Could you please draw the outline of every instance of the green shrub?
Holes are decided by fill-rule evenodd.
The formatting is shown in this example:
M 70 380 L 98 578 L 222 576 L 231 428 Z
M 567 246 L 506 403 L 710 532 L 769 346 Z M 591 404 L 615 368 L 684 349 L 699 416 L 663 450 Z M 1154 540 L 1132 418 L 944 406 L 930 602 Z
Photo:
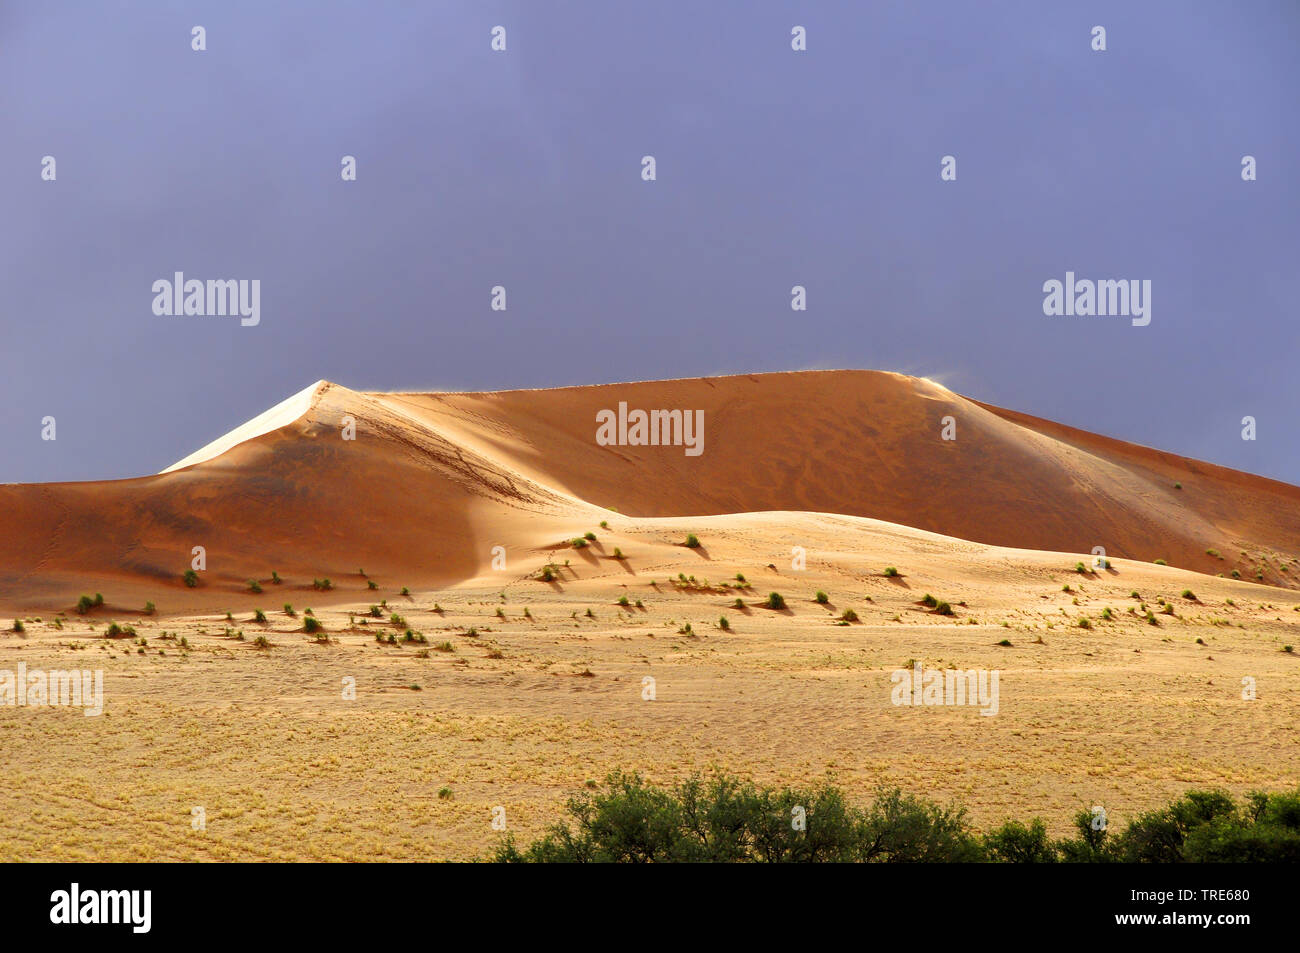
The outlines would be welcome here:
M 892 791 L 882 791 L 869 809 L 857 809 L 847 804 L 841 792 L 829 785 L 808 789 L 769 789 L 720 773 L 708 778 L 695 775 L 669 791 L 646 784 L 638 774 L 617 772 L 607 777 L 603 790 L 583 791 L 567 803 L 574 827 L 561 823 L 521 852 L 510 835 L 501 844 L 494 858 L 498 862 L 708 862 L 974 861 L 983 857 L 978 840 L 968 831 L 964 814 Z M 796 830 L 790 819 L 801 811 L 805 830 Z
M 255 610 L 254 621 L 260 623 L 265 623 L 267 619 L 264 611 L 259 608 Z
M 1016 863 L 1052 863 L 1058 861 L 1058 850 L 1048 838 L 1046 826 L 1041 819 L 1036 818 L 1027 826 L 1016 821 L 1008 821 L 984 837 L 984 848 L 990 860 L 997 862 Z
M 263 589 L 259 582 L 256 580 L 249 580 L 247 584 L 248 590 L 253 593 L 262 593 Z
M 926 593 L 920 601 L 922 605 L 933 608 L 937 606 L 938 601 L 935 597 L 928 593 Z
M 847 608 L 842 612 L 841 620 L 850 623 L 858 622 L 859 620 L 858 614 L 851 608 Z
M 187 569 L 183 575 L 184 584 L 188 587 L 192 588 L 197 587 L 199 580 L 197 572 L 192 569 Z
M 21 633 L 25 632 L 25 627 L 23 621 L 20 619 L 14 619 L 10 630 L 16 633 Z
M 691 533 L 686 536 L 684 544 L 687 548 L 698 548 L 702 545 L 695 534 Z
M 782 595 L 776 592 L 771 592 L 765 604 L 767 608 L 775 610 L 782 610 L 786 608 L 786 603 Z
M 815 593 L 814 600 L 815 602 L 822 605 L 828 604 L 829 600 L 828 594 L 823 591 L 819 590 Z
M 954 615 L 954 611 L 949 603 L 945 601 L 939 601 L 933 610 L 935 614 L 946 616 L 950 616 Z
M 900 574 L 897 568 L 892 566 L 887 566 L 884 570 L 884 575 L 887 577 L 898 577 Z
M 313 579 L 313 588 L 322 591 L 327 591 L 333 588 L 331 580 L 327 578 L 322 579 Z
M 323 626 L 314 615 L 309 616 L 305 615 L 304 620 L 303 631 L 310 634 L 323 631 Z

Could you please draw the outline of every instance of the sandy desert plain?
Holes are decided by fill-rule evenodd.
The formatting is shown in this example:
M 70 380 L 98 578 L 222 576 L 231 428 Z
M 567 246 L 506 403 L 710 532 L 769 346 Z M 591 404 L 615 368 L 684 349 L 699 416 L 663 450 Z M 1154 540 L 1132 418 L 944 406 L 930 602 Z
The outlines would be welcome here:
M 1300 716 L 1300 601 L 1300 488 L 986 406 L 924 379 L 871 371 L 818 371 L 477 394 L 366 394 L 321 381 L 160 474 L 115 482 L 0 486 L 0 669 L 103 669 L 104 711 L 0 705 L 0 860 L 460 860 L 488 856 L 503 835 L 491 826 L 495 807 L 524 843 L 563 817 L 564 799 L 618 768 L 667 784 L 716 766 L 770 785 L 832 781 L 865 802 L 880 783 L 967 806 L 976 828 L 1040 815 L 1060 835 L 1077 810 L 1099 804 L 1120 821 L 1196 787 L 1282 790 L 1300 782 L 1296 727 Z M 914 665 L 1000 671 L 1000 709 L 893 705 L 891 672 Z M 680 446 L 600 446 L 594 438 L 598 411 L 627 407 L 703 410 L 705 451 L 692 457 Z M 182 579 L 199 545 L 207 558 L 193 588 Z M 1091 570 L 1094 546 L 1103 546 L 1111 567 Z M 928 593 L 952 606 L 950 617 L 922 603 Z M 98 593 L 104 604 L 77 612 L 78 597 Z M 770 592 L 784 595 L 784 611 L 763 607 Z M 943 418 L 952 416 L 957 439 L 942 440 Z M 304 631 L 309 606 L 324 632 Z

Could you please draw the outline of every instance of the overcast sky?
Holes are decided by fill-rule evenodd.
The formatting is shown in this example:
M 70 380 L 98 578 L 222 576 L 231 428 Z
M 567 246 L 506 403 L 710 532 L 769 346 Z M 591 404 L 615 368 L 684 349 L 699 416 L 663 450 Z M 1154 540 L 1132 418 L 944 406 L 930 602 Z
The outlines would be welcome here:
M 117 478 L 155 472 L 321 377 L 361 390 L 484 390 L 810 368 L 878 368 L 934 377 L 962 394 L 1107 434 L 1300 484 L 1300 340 L 1295 289 L 1300 270 L 1300 3 L 1247 3 L 693 2 L 362 2 L 58 3 L 6 0 L 0 6 L 0 302 L 4 359 L 0 374 L 0 482 Z M 1070 270 L 1080 277 L 1151 280 L 1151 324 L 1137 328 L 1125 317 L 1045 317 L 1043 283 Z M 261 324 L 244 328 L 236 317 L 155 316 L 152 283 L 178 271 L 191 278 L 261 280 Z M 807 312 L 791 311 L 791 286 L 807 287 Z M 941 156 L 957 158 L 957 181 L 940 181 Z M 507 311 L 490 310 L 492 286 L 507 288 Z M 341 180 L 342 156 L 357 157 L 357 181 Z M 1258 440 L 1240 439 L 1244 415 L 1258 418 Z M 1242 181 L 1242 156 L 1256 157 L 1258 181 Z M 792 26 L 807 28 L 807 51 L 791 50 Z M 42 417 L 57 418 L 57 441 L 41 441 Z M 1093 26 L 1106 27 L 1106 52 L 1091 50 Z M 655 156 L 657 180 L 642 181 L 643 155 Z M 506 52 L 490 49 L 495 25 L 506 27 Z M 206 28 L 206 51 L 191 50 L 193 26 Z M 42 180 L 44 156 L 55 157 L 57 179 Z

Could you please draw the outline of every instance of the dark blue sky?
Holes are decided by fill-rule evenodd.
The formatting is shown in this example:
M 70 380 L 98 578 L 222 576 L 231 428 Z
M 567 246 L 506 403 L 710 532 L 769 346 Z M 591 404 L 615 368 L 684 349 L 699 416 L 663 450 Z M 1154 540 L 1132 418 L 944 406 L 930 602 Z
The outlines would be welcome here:
M 476 390 L 811 368 L 866 367 L 929 375 L 974 398 L 1300 484 L 1297 280 L 1300 249 L 1300 3 L 664 2 L 55 3 L 7 0 L 0 8 L 0 241 L 4 364 L 0 379 L 0 482 L 93 479 L 153 473 L 320 377 L 357 389 Z M 155 317 L 151 283 L 180 269 L 190 277 L 261 279 L 261 325 L 247 329 L 230 317 Z M 1152 319 L 1044 317 L 1042 284 L 1069 269 L 1081 277 L 1151 279 Z M 789 310 L 793 284 L 808 287 L 808 312 Z M 957 182 L 939 181 L 942 155 L 957 156 Z M 808 52 L 790 51 L 792 25 L 808 28 Z M 358 181 L 340 181 L 342 155 L 358 157 Z M 508 311 L 489 310 L 489 290 L 507 287 Z M 1259 181 L 1240 180 L 1244 154 L 1257 157 Z M 490 51 L 490 29 L 506 26 L 508 51 Z M 640 180 L 642 155 L 656 156 L 658 181 Z M 58 441 L 40 441 L 43 416 L 58 418 Z M 1089 49 L 1093 25 L 1107 27 L 1107 52 Z M 1240 440 L 1240 419 L 1257 417 L 1258 441 Z M 58 181 L 41 181 L 42 156 L 56 157 Z M 207 51 L 190 50 L 193 25 L 207 28 Z

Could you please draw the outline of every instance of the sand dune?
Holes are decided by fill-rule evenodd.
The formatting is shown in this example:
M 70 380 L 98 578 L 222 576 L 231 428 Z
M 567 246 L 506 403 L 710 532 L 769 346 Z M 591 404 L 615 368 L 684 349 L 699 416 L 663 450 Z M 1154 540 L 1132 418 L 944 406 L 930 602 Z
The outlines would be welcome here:
M 641 518 L 804 510 L 862 516 L 995 546 L 1086 554 L 1099 545 L 1112 557 L 1153 560 L 1210 574 L 1238 570 L 1243 578 L 1294 588 L 1300 574 L 1290 571 L 1300 537 L 1300 488 L 1126 443 L 971 401 L 929 381 L 883 372 L 826 371 L 472 394 L 361 394 L 322 380 L 155 476 L 120 481 L 0 486 L 0 604 L 65 608 L 83 590 L 111 585 L 126 599 L 168 588 L 171 603 L 194 608 L 228 602 L 225 595 L 276 570 L 286 576 L 336 578 L 362 568 L 432 586 L 475 577 L 489 567 L 493 546 L 535 555 L 602 507 Z M 630 408 L 703 411 L 703 453 L 692 457 L 680 446 L 598 446 L 597 413 L 622 403 Z M 208 563 L 200 588 L 186 591 L 180 581 L 196 545 L 205 547 Z M 348 416 L 356 420 L 356 440 L 343 440 L 341 429 Z M 941 440 L 942 419 L 955 420 L 956 440 Z
M 104 717 L 61 707 L 0 707 L 0 747 L 20 769 L 0 791 L 0 860 L 409 860 L 484 856 L 501 840 L 490 813 L 505 805 L 511 832 L 526 840 L 558 819 L 565 797 L 617 767 L 667 784 L 715 764 L 775 785 L 832 780 L 862 800 L 882 781 L 968 805 L 980 827 L 1041 814 L 1059 836 L 1076 810 L 1100 803 L 1118 820 L 1197 786 L 1278 790 L 1294 786 L 1300 593 L 1256 584 L 1255 575 L 1295 590 L 1298 489 L 973 402 L 923 379 L 848 370 L 480 394 L 369 394 L 321 381 L 153 477 L 94 483 L 0 486 L 0 614 L 23 622 L 0 631 L 0 668 L 99 669 L 104 673 Z M 1001 672 L 998 716 L 965 707 L 913 708 L 892 703 L 891 672 L 916 665 Z M 599 446 L 595 415 L 623 403 L 632 408 L 704 411 L 704 453 L 690 457 L 683 446 Z M 197 588 L 181 582 L 196 544 L 208 551 Z M 1109 571 L 1077 573 L 1094 544 L 1107 548 Z M 70 611 L 80 592 L 107 600 L 84 616 Z M 206 807 L 207 832 L 190 829 L 192 806 Z M 957 440 L 939 439 L 944 416 L 955 418 Z M 786 609 L 765 607 L 768 592 L 784 593 Z M 306 631 L 307 605 L 324 630 Z M 589 546 L 563 544 L 591 530 Z

